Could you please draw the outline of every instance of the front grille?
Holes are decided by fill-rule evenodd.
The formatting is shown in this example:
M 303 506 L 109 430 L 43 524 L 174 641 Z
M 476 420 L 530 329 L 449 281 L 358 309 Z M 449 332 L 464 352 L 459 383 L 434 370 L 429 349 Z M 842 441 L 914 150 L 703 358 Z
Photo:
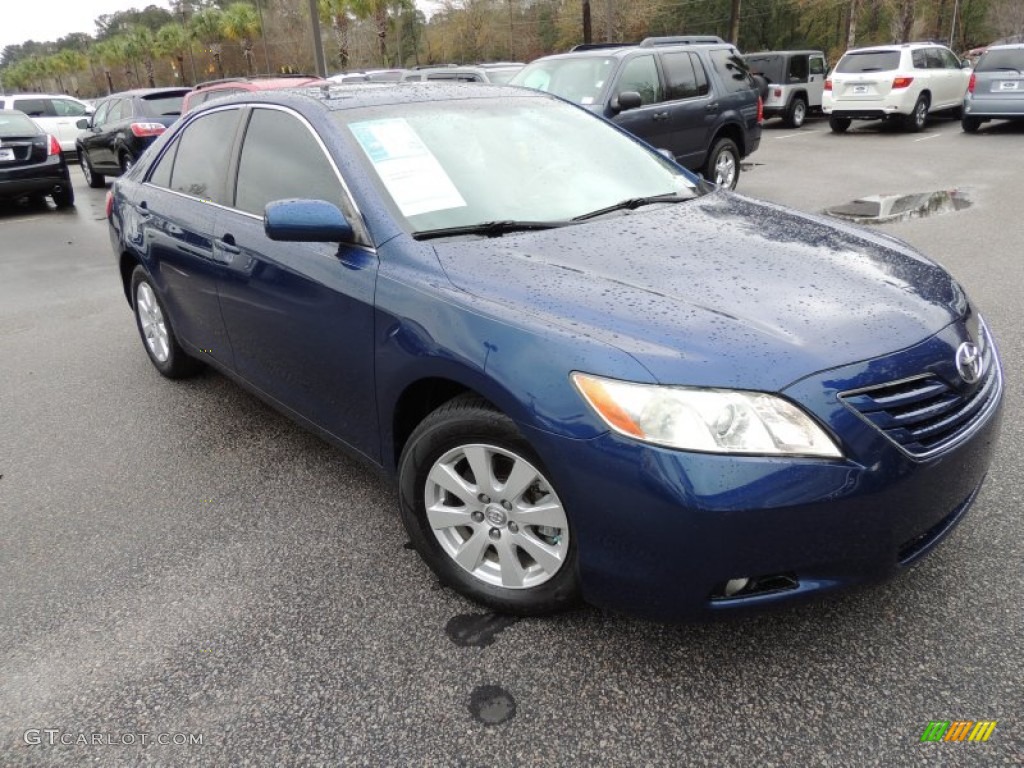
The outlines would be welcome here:
M 972 432 L 998 400 L 1002 385 L 998 362 L 991 340 L 983 329 L 984 377 L 969 390 L 958 390 L 937 375 L 929 374 L 841 394 L 840 400 L 908 453 L 916 457 L 929 456 L 955 444 Z

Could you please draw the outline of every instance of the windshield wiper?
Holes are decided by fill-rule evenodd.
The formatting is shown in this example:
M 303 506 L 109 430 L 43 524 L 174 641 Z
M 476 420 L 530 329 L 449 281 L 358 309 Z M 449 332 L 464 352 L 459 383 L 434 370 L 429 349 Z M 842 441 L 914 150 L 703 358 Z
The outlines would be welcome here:
M 663 194 L 645 197 L 631 198 L 624 200 L 612 205 L 573 217 L 572 221 L 582 221 L 599 217 L 606 214 L 621 210 L 633 210 L 642 206 L 651 204 L 680 202 L 693 199 L 689 196 L 683 196 L 677 193 L 667 193 Z
M 509 232 L 544 230 L 566 226 L 569 222 L 561 221 L 496 220 L 482 223 L 420 231 L 413 234 L 414 239 L 421 240 L 452 236 L 477 234 L 489 237 L 499 237 Z

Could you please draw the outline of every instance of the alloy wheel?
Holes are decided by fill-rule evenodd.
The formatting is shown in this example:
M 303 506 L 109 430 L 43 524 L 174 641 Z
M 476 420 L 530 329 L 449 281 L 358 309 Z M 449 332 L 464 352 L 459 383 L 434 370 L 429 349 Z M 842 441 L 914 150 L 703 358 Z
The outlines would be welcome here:
M 170 355 L 170 342 L 166 323 L 161 310 L 151 286 L 145 282 L 140 282 L 136 292 L 136 309 L 148 349 L 153 356 L 158 362 L 163 363 L 167 361 Z

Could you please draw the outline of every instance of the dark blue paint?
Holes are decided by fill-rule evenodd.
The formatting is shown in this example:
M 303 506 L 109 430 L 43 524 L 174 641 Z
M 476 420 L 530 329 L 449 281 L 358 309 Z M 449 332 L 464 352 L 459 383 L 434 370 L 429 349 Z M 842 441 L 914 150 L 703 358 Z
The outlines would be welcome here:
M 136 173 L 114 185 L 113 244 L 149 270 L 186 349 L 217 348 L 211 361 L 306 426 L 393 472 L 398 453 L 393 420 L 404 393 L 426 380 L 452 382 L 480 394 L 516 421 L 547 467 L 567 509 L 579 549 L 579 570 L 586 599 L 595 603 L 664 620 L 784 602 L 881 577 L 897 569 L 899 548 L 934 528 L 937 541 L 953 527 L 986 475 L 999 428 L 1000 407 L 969 440 L 927 460 L 911 459 L 839 401 L 838 393 L 928 372 L 955 382 L 954 351 L 978 322 L 962 290 L 943 269 L 892 238 L 722 192 L 674 206 L 656 206 L 560 229 L 487 238 L 414 241 L 372 185 L 351 141 L 328 120 L 328 108 L 345 108 L 347 101 L 278 93 L 240 96 L 237 103 L 278 103 L 302 113 L 320 134 L 359 204 L 374 247 L 269 241 L 261 219 L 139 183 L 168 140 L 163 137 Z M 834 433 L 845 454 L 842 460 L 736 457 L 682 452 L 644 445 L 609 433 L 583 402 L 568 378 L 574 369 L 639 382 L 733 387 L 778 392 L 802 406 Z M 440 86 L 345 92 L 352 104 L 440 98 L 546 98 L 529 92 Z M 800 587 L 788 592 L 723 602 L 709 601 L 713 587 L 729 578 L 795 572 Z

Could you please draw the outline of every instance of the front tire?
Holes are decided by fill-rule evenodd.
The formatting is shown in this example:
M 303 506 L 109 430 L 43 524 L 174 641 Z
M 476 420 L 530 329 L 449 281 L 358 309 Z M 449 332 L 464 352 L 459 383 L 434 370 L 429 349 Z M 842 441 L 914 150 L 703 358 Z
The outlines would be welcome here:
M 831 117 L 829 121 L 829 125 L 832 132 L 840 134 L 845 133 L 849 128 L 852 122 L 850 118 Z
M 132 304 L 138 329 L 148 356 L 156 369 L 164 376 L 171 379 L 185 378 L 199 372 L 201 364 L 185 352 L 178 343 L 166 312 L 147 273 L 142 266 L 137 266 L 132 274 L 131 285 Z
M 399 499 L 403 523 L 417 551 L 442 582 L 472 600 L 499 612 L 521 615 L 544 615 L 572 606 L 579 598 L 575 539 L 566 513 L 551 480 L 551 476 L 511 419 L 497 411 L 479 397 L 465 394 L 438 408 L 419 425 L 408 440 L 399 463 Z
M 807 113 L 807 102 L 801 97 L 797 96 L 792 101 L 787 111 L 785 122 L 787 126 L 794 128 L 800 128 L 805 121 Z
M 90 188 L 101 188 L 105 186 L 106 181 L 103 175 L 95 172 L 88 158 L 87 154 L 83 152 L 79 154 L 79 162 L 86 182 Z
M 911 114 L 906 116 L 904 122 L 905 129 L 909 132 L 919 132 L 923 130 L 927 122 L 929 103 L 928 99 L 925 95 L 921 95 L 918 99 Z
M 713 146 L 708 158 L 704 171 L 704 177 L 717 185 L 731 190 L 736 188 L 740 171 L 740 155 L 736 145 L 730 138 L 719 138 Z

